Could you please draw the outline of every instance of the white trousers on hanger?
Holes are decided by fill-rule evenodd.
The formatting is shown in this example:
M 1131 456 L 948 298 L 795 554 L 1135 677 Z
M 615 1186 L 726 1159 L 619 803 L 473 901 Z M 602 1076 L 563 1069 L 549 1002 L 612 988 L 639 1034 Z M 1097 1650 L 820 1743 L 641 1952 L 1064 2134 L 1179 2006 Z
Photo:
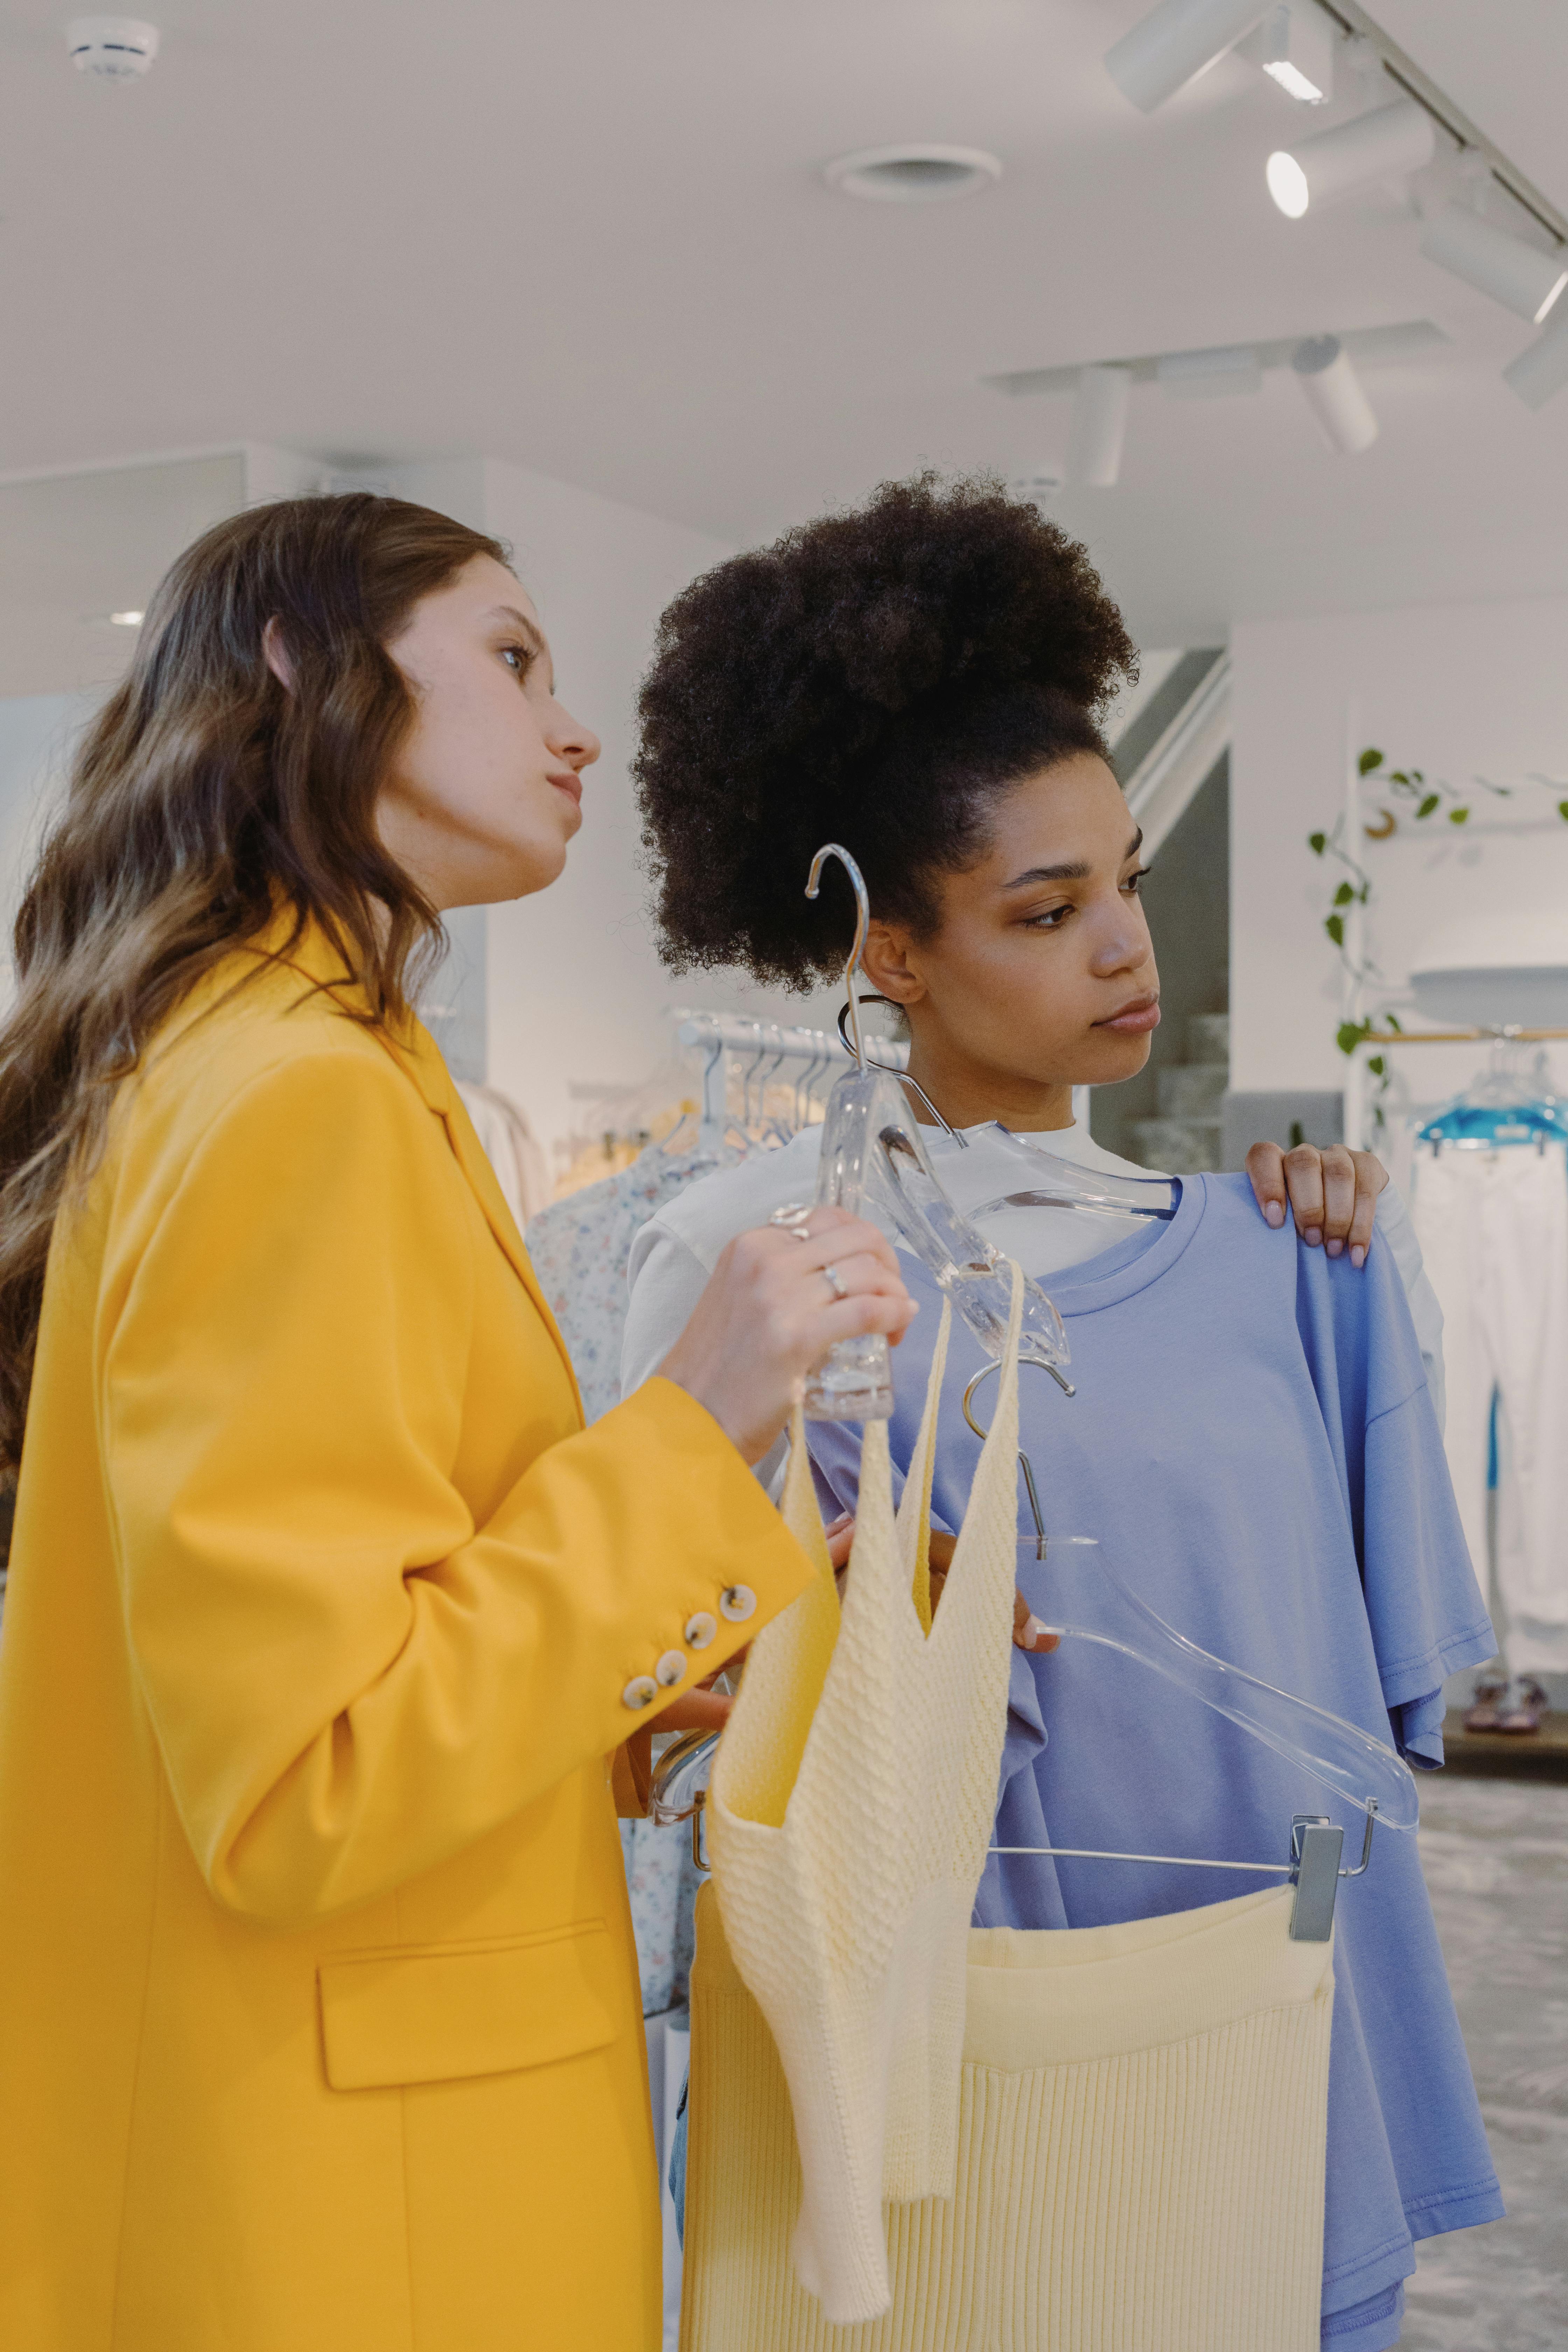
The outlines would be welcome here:
M 1479 1574 L 1485 1570 L 1489 1443 L 1493 1393 L 1498 1397 L 1500 1475 L 1496 1566 L 1498 1592 L 1508 1619 L 1505 1654 L 1511 1671 L 1568 1671 L 1568 1167 L 1563 1145 L 1517 1145 L 1482 1151 L 1445 1148 L 1436 1155 L 1417 1154 L 1413 1213 L 1427 1272 L 1443 1309 L 1447 1386 L 1446 1447 L 1462 1522 Z

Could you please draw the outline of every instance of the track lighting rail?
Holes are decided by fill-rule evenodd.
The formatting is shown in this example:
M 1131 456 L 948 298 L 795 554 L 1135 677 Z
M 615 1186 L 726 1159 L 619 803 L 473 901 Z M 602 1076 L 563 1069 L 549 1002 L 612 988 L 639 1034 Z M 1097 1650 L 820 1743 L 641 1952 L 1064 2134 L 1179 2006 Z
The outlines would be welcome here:
M 1347 36 L 1367 41 L 1375 50 L 1384 71 L 1406 96 L 1417 103 L 1457 147 L 1479 153 L 1496 183 L 1560 245 L 1568 247 L 1568 219 L 1376 24 L 1356 0 L 1318 0 L 1318 5 Z

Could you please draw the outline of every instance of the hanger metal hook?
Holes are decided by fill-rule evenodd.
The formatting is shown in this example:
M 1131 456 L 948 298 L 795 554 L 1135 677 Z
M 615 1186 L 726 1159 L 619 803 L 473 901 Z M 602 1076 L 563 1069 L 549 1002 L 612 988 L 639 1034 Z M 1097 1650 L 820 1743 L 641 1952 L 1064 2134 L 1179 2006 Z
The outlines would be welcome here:
M 885 1071 L 901 1086 L 913 1090 L 943 1133 L 963 1149 L 969 1148 L 967 1138 L 951 1127 L 920 1083 L 906 1072 L 866 1056 L 862 1052 L 858 1056 L 861 1067 Z M 858 1000 L 853 996 L 839 1011 L 837 1022 L 840 1039 L 852 1053 L 857 1049 L 846 1034 L 846 1025 L 851 1017 L 851 1009 Z M 868 993 L 858 999 L 858 1003 L 881 1003 L 896 1006 L 896 1001 L 876 993 Z
M 814 901 L 819 894 L 821 869 L 830 856 L 841 862 L 854 891 L 857 908 L 857 920 L 852 948 L 845 970 L 845 983 L 852 1036 L 846 1040 L 862 1069 L 866 1064 L 854 980 L 864 950 L 869 924 L 869 899 L 863 876 L 855 857 L 840 845 L 829 842 L 817 850 L 812 862 L 805 895 Z
M 1032 1465 L 1028 1456 L 1020 1446 L 1018 1460 L 1024 1479 L 1035 1528 L 1037 1559 L 1043 1561 L 1047 1557 L 1047 1540 Z M 990 1431 L 978 1423 L 972 1409 L 973 1397 L 983 1380 L 1001 1370 L 1000 1360 L 993 1360 L 984 1364 L 971 1377 L 963 1392 L 963 1409 L 965 1420 L 973 1433 L 984 1442 Z M 1074 1388 L 1055 1367 L 1044 1366 L 1068 1397 L 1075 1393 Z

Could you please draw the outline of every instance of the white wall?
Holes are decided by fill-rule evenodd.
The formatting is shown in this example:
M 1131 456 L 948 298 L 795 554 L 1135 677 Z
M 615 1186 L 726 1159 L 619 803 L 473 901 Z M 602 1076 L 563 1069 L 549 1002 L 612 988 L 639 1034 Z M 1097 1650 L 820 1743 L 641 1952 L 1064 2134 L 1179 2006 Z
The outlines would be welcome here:
M 511 542 L 519 573 L 537 601 L 552 646 L 562 698 L 602 736 L 604 754 L 585 778 L 584 819 L 563 879 L 543 895 L 489 911 L 488 1025 L 490 1080 L 522 1103 L 542 1139 L 550 1141 L 573 1125 L 569 1081 L 638 1082 L 670 1056 L 670 1007 L 692 1003 L 772 1018 L 819 1020 L 837 992 L 808 1001 L 755 988 L 734 975 L 674 978 L 658 962 L 647 906 L 650 887 L 639 866 L 637 822 L 627 769 L 633 748 L 635 703 L 661 610 L 680 587 L 731 551 L 717 540 L 504 462 L 484 460 L 479 471 L 483 526 Z
M 1568 599 L 1537 599 L 1237 625 L 1233 633 L 1231 1042 L 1233 1087 L 1248 1090 L 1339 1087 L 1346 1070 L 1334 1041 L 1342 988 L 1335 953 L 1321 929 L 1331 877 L 1307 848 L 1307 835 L 1330 826 L 1344 802 L 1347 758 L 1375 743 L 1395 766 L 1415 766 L 1465 789 L 1478 773 L 1507 784 L 1534 771 L 1568 778 Z M 1479 907 L 1568 908 L 1568 830 L 1544 794 L 1524 796 L 1501 821 L 1477 815 L 1461 830 L 1435 819 L 1436 832 L 1403 822 L 1392 841 L 1360 844 L 1380 908 L 1371 945 L 1381 966 L 1402 982 L 1413 953 L 1449 922 Z M 1436 1102 L 1458 1088 L 1479 1066 L 1477 1046 L 1428 1046 L 1394 1053 L 1402 1094 Z M 1568 1084 L 1568 1055 L 1556 1066 Z
M 37 854 L 51 800 L 63 777 L 73 742 L 96 698 L 85 695 L 57 694 L 0 698 L 0 1012 L 10 1005 L 14 992 L 9 945 L 15 914 Z

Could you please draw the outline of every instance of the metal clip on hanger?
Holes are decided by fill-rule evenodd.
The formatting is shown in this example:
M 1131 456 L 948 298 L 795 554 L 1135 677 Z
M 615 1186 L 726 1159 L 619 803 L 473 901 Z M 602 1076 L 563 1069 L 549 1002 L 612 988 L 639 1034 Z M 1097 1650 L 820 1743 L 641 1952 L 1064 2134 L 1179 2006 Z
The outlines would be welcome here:
M 998 1358 L 1005 1340 L 1011 1296 L 1011 1265 L 952 1204 L 932 1167 L 901 1087 L 911 1082 L 866 1056 L 855 983 L 869 921 L 868 896 L 857 862 L 840 845 L 827 844 L 814 857 L 805 894 L 816 898 L 826 859 L 836 856 L 846 869 L 857 899 L 857 924 L 846 972 L 847 1045 L 857 1066 L 838 1079 L 827 1099 L 816 1192 L 816 1202 L 881 1213 L 923 1263 L 989 1354 Z M 811 1419 L 861 1421 L 890 1417 L 894 1403 L 886 1339 L 875 1334 L 838 1343 L 805 1386 L 805 1410 Z M 1026 1279 L 1021 1359 L 1048 1371 L 1068 1395 L 1074 1393 L 1062 1370 L 1069 1353 L 1059 1315 L 1037 1285 Z M 781 1223 L 798 1220 L 805 1212 L 785 1209 L 774 1213 Z
M 1035 1533 L 1019 1543 L 1019 1586 L 1030 1608 L 1058 1637 L 1094 1643 L 1145 1666 L 1257 1738 L 1366 1817 L 1360 1861 L 1352 1869 L 1341 1868 L 1344 1830 L 1321 1814 L 1292 1816 L 1289 1862 L 1269 1864 L 1054 1847 L 993 1847 L 991 1851 L 1253 1873 L 1285 1877 L 1297 1888 L 1289 1932 L 1294 1940 L 1326 1940 L 1331 1929 L 1339 1879 L 1360 1876 L 1369 1865 L 1374 1824 L 1413 1832 L 1419 1817 L 1415 1783 L 1408 1767 L 1388 1748 L 1344 1719 L 1290 1695 L 1208 1653 L 1170 1626 L 1125 1584 L 1101 1555 L 1098 1538 L 1046 1535 L 1033 1466 L 1021 1450 L 1019 1459 Z M 963 1393 L 965 1420 L 978 1437 L 986 1433 L 972 1410 L 975 1391 L 997 1365 L 988 1363 L 973 1376 Z M 1049 1559 L 1050 1579 L 1036 1572 Z
M 720 1730 L 698 1728 L 676 1736 L 655 1762 L 651 1775 L 648 1800 L 648 1817 L 656 1825 L 666 1826 L 689 1820 L 691 1826 L 691 1848 L 694 1865 L 705 1873 L 709 1867 L 702 1830 L 708 1775 L 721 1736 Z

